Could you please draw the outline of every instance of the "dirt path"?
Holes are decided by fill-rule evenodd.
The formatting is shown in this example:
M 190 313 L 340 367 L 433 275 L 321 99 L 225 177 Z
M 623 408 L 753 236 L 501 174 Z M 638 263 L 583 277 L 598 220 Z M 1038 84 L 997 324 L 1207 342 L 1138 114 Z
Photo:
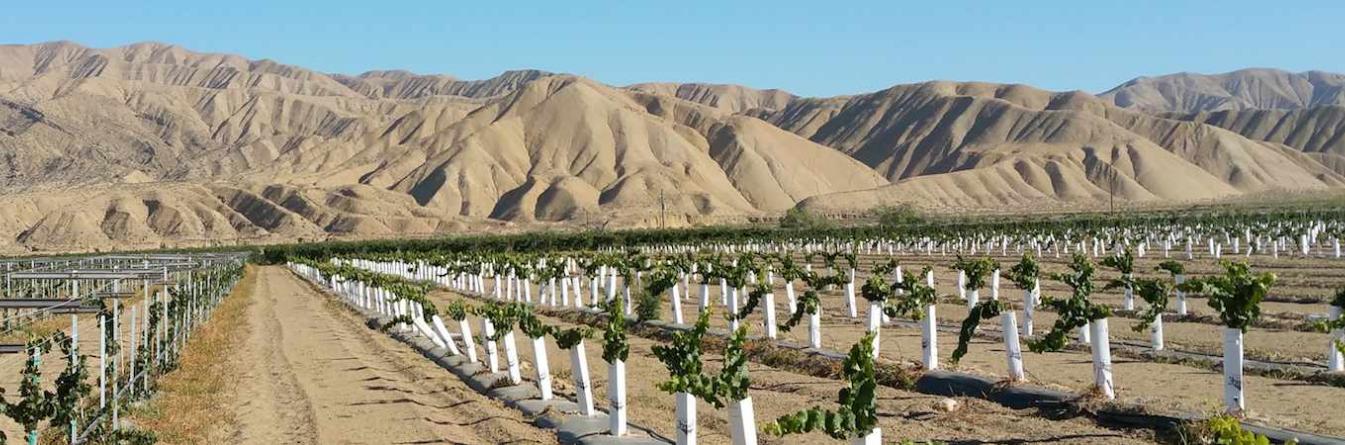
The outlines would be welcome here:
M 474 392 L 450 374 L 394 340 L 364 327 L 360 320 L 279 267 L 257 268 L 260 277 L 247 314 L 249 329 L 240 359 L 247 371 L 237 379 L 237 402 L 230 407 L 240 420 L 231 442 L 251 444 L 418 443 L 555 443 L 553 434 L 528 425 L 520 414 Z

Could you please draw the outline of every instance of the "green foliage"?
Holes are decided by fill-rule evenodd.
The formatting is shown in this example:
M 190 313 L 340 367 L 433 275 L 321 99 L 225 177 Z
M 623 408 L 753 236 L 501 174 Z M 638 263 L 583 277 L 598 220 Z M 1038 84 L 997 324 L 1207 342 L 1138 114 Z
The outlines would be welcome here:
M 966 279 L 965 284 L 965 289 L 970 290 L 979 289 L 985 287 L 987 278 L 994 270 L 999 269 L 999 265 L 992 258 L 986 257 L 971 259 L 967 259 L 959 254 L 953 266 L 954 269 L 963 271 Z
M 398 315 L 390 318 L 379 327 L 379 332 L 387 332 L 394 326 L 401 324 L 410 324 L 414 323 L 414 319 L 408 315 Z
M 1345 329 L 1345 313 L 1335 319 L 1317 321 L 1313 326 L 1317 330 L 1321 332 L 1328 332 Z M 1332 306 L 1345 309 L 1345 288 L 1338 289 L 1333 299 L 1330 303 Z M 1341 354 L 1345 354 L 1345 339 L 1337 339 L 1334 344 Z
M 756 310 L 764 296 L 770 291 L 770 287 L 766 283 L 765 274 L 759 269 L 750 256 L 739 257 L 739 265 L 731 271 L 729 281 L 734 290 L 746 298 L 737 312 L 728 314 L 729 320 L 740 320 L 744 319 Z M 755 282 L 748 283 L 747 280 L 749 276 L 754 278 Z M 749 284 L 751 285 L 751 290 L 746 290 Z
M 465 303 L 460 300 L 455 300 L 449 304 L 445 312 L 452 320 L 459 321 L 465 320 L 468 314 L 468 309 Z
M 669 372 L 669 379 L 657 385 L 660 390 L 670 393 L 687 393 L 702 399 L 709 399 L 715 397 L 716 379 L 704 374 L 702 369 L 701 348 L 704 336 L 708 330 L 711 311 L 707 309 L 699 314 L 696 322 L 691 330 L 674 332 L 670 343 L 653 346 L 652 350 L 656 358 L 665 365 Z
M 796 264 L 791 255 L 787 254 L 776 255 L 777 271 L 782 280 L 793 282 L 795 280 L 803 279 L 806 273 L 804 269 Z
M 1184 266 L 1181 262 L 1174 260 L 1165 260 L 1154 269 L 1166 271 L 1173 276 L 1182 275 L 1186 272 Z
M 980 239 L 989 234 L 1021 239 L 1026 237 L 1049 238 L 1058 244 L 1088 236 L 1118 237 L 1126 233 L 1171 236 L 1173 229 L 1183 230 L 1182 237 L 1248 231 L 1255 235 L 1278 236 L 1326 222 L 1326 233 L 1343 234 L 1340 221 L 1345 218 L 1345 207 L 1333 202 L 1326 206 L 1267 209 L 1232 209 L 1221 207 L 1167 211 L 1128 212 L 1124 214 L 1104 213 L 1085 213 L 1049 218 L 1036 216 L 954 217 L 927 218 L 925 223 L 908 225 L 897 231 L 881 227 L 829 227 L 803 231 L 759 226 L 719 226 L 688 229 L 588 231 L 538 231 L 512 234 L 466 235 L 411 239 L 362 240 L 267 246 L 264 250 L 264 260 L 273 263 L 300 258 L 324 260 L 341 255 L 360 255 L 366 258 L 393 253 L 422 256 L 443 254 L 480 256 L 480 252 L 543 252 L 610 251 L 639 246 L 690 244 L 704 245 L 767 241 L 831 240 L 838 243 L 853 240 L 884 238 L 898 241 L 925 240 L 945 244 L 955 240 Z
M 367 271 L 348 264 L 338 264 L 310 259 L 297 258 L 295 262 L 315 268 L 325 278 L 337 276 L 345 280 L 350 280 L 362 282 L 368 286 L 382 288 L 392 294 L 392 302 L 403 300 L 419 304 L 422 309 L 422 318 L 428 322 L 432 320 L 433 316 L 438 314 L 436 306 L 427 296 L 432 283 L 408 280 L 400 276 Z M 398 317 L 394 322 L 412 322 L 408 317 Z
M 153 355 L 154 345 L 147 341 L 141 344 L 136 354 L 137 365 L 137 369 L 142 369 L 149 373 L 153 373 L 157 371 L 158 361 L 154 359 Z M 160 301 L 151 304 L 148 311 L 149 315 L 146 326 L 146 331 L 151 332 L 156 332 L 161 328 L 162 320 L 161 321 L 163 305 Z
M 855 269 L 858 264 L 858 259 L 856 254 L 852 251 L 846 251 L 841 254 L 846 261 L 850 269 Z
M 1276 280 L 1276 276 L 1272 273 L 1254 274 L 1248 264 L 1241 262 L 1220 261 L 1225 270 L 1224 275 L 1194 279 L 1180 285 L 1181 290 L 1207 295 L 1208 304 L 1218 312 L 1224 325 L 1231 328 L 1237 328 L 1244 332 L 1260 315 L 1259 303 L 1263 300 Z
M 709 327 L 710 311 L 706 310 L 700 313 L 695 324 L 691 330 L 675 332 L 670 343 L 653 346 L 653 353 L 667 368 L 670 375 L 669 379 L 658 384 L 660 390 L 670 393 L 686 393 L 706 401 L 717 409 L 723 408 L 728 403 L 746 398 L 750 383 L 747 367 L 747 357 L 744 351 L 747 334 L 746 327 L 741 327 L 732 333 L 725 348 L 723 365 L 718 375 L 711 376 L 704 373 L 701 351 Z
M 610 364 L 619 360 L 624 362 L 628 358 L 629 350 L 626 331 L 627 323 L 625 318 L 624 303 L 622 298 L 615 298 L 605 305 L 607 320 L 603 335 L 604 342 L 603 347 L 603 359 Z
M 490 322 L 494 330 L 493 334 L 485 336 L 488 341 L 499 341 L 504 335 L 513 330 L 514 324 L 519 319 L 519 304 L 504 304 L 491 301 L 482 306 L 477 307 L 472 311 L 478 316 L 484 318 Z
M 1052 274 L 1053 278 L 1069 286 L 1072 290 L 1071 298 L 1080 298 L 1087 299 L 1091 294 L 1094 288 L 1092 277 L 1096 271 L 1095 267 L 1085 254 L 1076 252 L 1073 256 L 1069 267 L 1071 272 L 1062 274 Z
M 644 278 L 643 291 L 636 300 L 635 312 L 640 322 L 646 321 L 660 319 L 662 304 L 662 295 L 676 285 L 680 276 L 680 266 L 666 266 L 656 268 Z
M 729 314 L 730 319 L 741 320 L 747 318 L 750 314 L 756 310 L 764 296 L 769 292 L 769 288 L 764 283 L 760 283 L 751 287 L 751 290 L 746 292 L 746 301 L 742 301 L 742 305 L 736 313 Z M 743 293 L 742 288 L 737 291 Z
M 794 311 L 788 320 L 778 326 L 781 331 L 785 332 L 789 332 L 793 327 L 797 326 L 805 315 L 816 314 L 820 307 L 820 298 L 816 291 L 812 289 L 806 289 L 802 294 L 797 297 L 796 306 Z
M 516 316 L 519 329 L 532 339 L 541 338 L 553 332 L 555 328 L 545 324 L 535 315 L 530 306 L 524 305 L 517 306 Z
M 1041 272 L 1040 265 L 1032 254 L 1025 252 L 1022 256 L 1020 262 L 1011 267 L 1008 272 L 1007 277 L 1010 280 L 1019 288 L 1025 290 L 1032 290 L 1036 284 Z
M 860 293 L 863 298 L 870 302 L 884 303 L 890 297 L 893 295 L 893 287 L 889 285 L 883 275 L 885 274 L 873 273 L 865 282 L 861 287 Z
M 779 227 L 783 229 L 802 230 L 810 230 L 827 229 L 835 225 L 831 220 L 819 214 L 814 213 L 798 207 L 787 209 L 783 216 L 779 221 Z
M 723 360 L 723 366 L 718 377 L 719 386 L 716 391 L 716 397 L 711 399 L 707 397 L 706 401 L 717 408 L 721 408 L 725 405 L 725 401 L 738 401 L 746 398 L 750 382 L 747 365 L 748 358 L 745 353 L 745 345 L 747 338 L 747 326 L 740 326 L 730 337 L 724 351 Z
M 21 372 L 20 391 L 20 399 L 17 403 L 1 400 L 3 412 L 21 426 L 28 435 L 36 435 L 39 430 L 40 423 L 52 416 L 55 410 L 54 394 L 42 388 L 41 377 L 41 356 L 50 351 L 50 343 L 45 339 L 38 337 L 30 337 L 25 350 L 28 354 L 24 367 Z
M 1139 322 L 1130 328 L 1135 332 L 1142 332 L 1150 327 L 1167 308 L 1172 287 L 1168 282 L 1153 279 L 1139 279 L 1134 281 L 1136 294 L 1148 304 L 1147 308 L 1139 314 Z
M 903 203 L 892 206 L 886 206 L 877 208 L 872 211 L 873 216 L 877 219 L 878 226 L 882 228 L 889 229 L 901 227 L 916 224 L 923 222 L 922 216 L 913 204 Z
M 895 258 L 890 258 L 886 261 L 875 264 L 871 270 L 871 275 L 880 276 L 885 276 L 894 271 L 899 266 L 899 262 Z
M 648 292 L 640 292 L 634 300 L 635 309 L 634 313 L 637 322 L 643 322 L 661 319 L 662 298 L 659 294 Z
M 1198 423 L 1187 428 L 1188 432 L 1192 433 L 1194 442 L 1218 445 L 1270 445 L 1269 438 L 1244 430 L 1238 418 L 1226 415 L 1219 415 Z
M 91 385 L 86 381 L 88 376 L 85 366 L 85 357 L 76 353 L 76 348 L 72 338 L 59 331 L 50 338 L 60 347 L 63 354 L 67 359 L 67 366 L 57 378 L 55 382 L 55 391 L 51 398 L 52 408 L 51 425 L 69 425 L 74 421 L 82 418 L 80 410 L 80 402 L 91 393 Z
M 874 333 L 869 333 L 850 349 L 849 353 L 842 363 L 842 377 L 849 385 L 839 391 L 837 402 L 839 406 L 834 411 L 815 406 L 809 409 L 780 417 L 763 427 L 765 433 L 777 436 L 822 431 L 832 438 L 844 440 L 862 437 L 868 434 L 877 426 L 878 418 L 877 414 L 875 368 L 873 357 Z
M 1134 272 L 1134 255 L 1130 248 L 1126 247 L 1113 255 L 1102 259 L 1101 264 L 1106 267 L 1110 267 L 1116 269 L 1123 274 L 1130 274 Z
M 840 251 L 835 251 L 833 252 L 812 252 L 806 255 L 805 259 L 809 262 L 813 262 L 815 257 L 821 257 L 823 265 L 828 269 L 834 271 L 838 263 L 837 260 L 846 254 Z
M 937 292 L 922 279 L 906 271 L 903 275 L 903 282 L 895 284 L 896 289 L 903 290 L 884 307 L 884 313 L 891 317 L 903 316 L 916 320 L 921 320 L 925 314 L 923 308 L 937 301 Z M 921 277 L 930 270 L 928 266 L 922 271 Z
M 550 332 L 557 344 L 558 348 L 565 350 L 571 349 L 577 345 L 582 341 L 591 337 L 593 332 L 592 328 L 585 326 L 578 326 L 578 327 L 566 329 L 554 329 Z
M 970 310 L 968 315 L 962 322 L 959 334 L 958 343 L 951 356 L 951 363 L 956 364 L 968 351 L 968 346 L 970 341 L 974 335 L 980 321 L 990 319 L 1001 314 L 1005 307 L 1001 301 L 992 299 L 984 301 L 978 303 Z
M 1055 279 L 1063 282 L 1072 289 L 1072 294 L 1068 299 L 1044 298 L 1043 305 L 1057 311 L 1057 319 L 1048 333 L 1038 339 L 1029 339 L 1027 343 L 1030 351 L 1039 353 L 1062 350 L 1068 343 L 1068 335 L 1072 330 L 1088 325 L 1090 321 L 1109 317 L 1111 313 L 1108 307 L 1093 304 L 1089 299 L 1093 288 L 1092 277 L 1095 267 L 1085 254 L 1075 252 L 1070 265 L 1071 273 L 1052 275 Z
M 1100 262 L 1104 266 L 1114 268 L 1121 274 L 1119 278 L 1110 280 L 1103 289 L 1107 290 L 1121 288 L 1134 290 L 1136 284 L 1133 276 L 1134 268 L 1134 255 L 1128 247 L 1111 256 L 1105 258 Z

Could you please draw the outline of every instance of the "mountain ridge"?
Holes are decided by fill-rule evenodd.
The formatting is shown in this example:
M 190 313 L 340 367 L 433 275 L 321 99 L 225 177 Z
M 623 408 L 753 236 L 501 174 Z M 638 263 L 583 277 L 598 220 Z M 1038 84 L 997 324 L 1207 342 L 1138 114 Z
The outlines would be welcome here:
M 936 81 L 899 85 L 869 93 L 823 98 L 800 97 L 787 91 L 702 83 L 646 83 L 617 87 L 569 74 L 517 69 L 479 81 L 399 70 L 373 70 L 354 75 L 327 74 L 274 61 L 196 52 L 157 42 L 97 50 L 61 42 L 0 47 L 0 186 L 11 212 L 0 214 L 0 250 L 83 249 L 184 243 L 421 235 L 511 227 L 700 225 L 767 219 L 795 207 L 830 213 L 859 213 L 876 206 L 904 203 L 951 211 L 1090 205 L 1111 196 L 1132 204 L 1202 202 L 1276 190 L 1328 190 L 1345 186 L 1344 161 L 1288 139 L 1190 117 L 1117 107 L 1112 99 L 1077 91 L 1051 92 L 1020 84 Z M 1304 120 L 1309 127 L 1338 120 Z
M 1269 109 L 1295 109 L 1329 105 L 1345 105 L 1345 75 L 1314 70 L 1295 73 L 1271 68 L 1249 68 L 1218 74 L 1179 73 L 1161 76 L 1135 78 L 1099 95 L 1118 106 L 1156 113 L 1169 112 L 1189 113 L 1262 108 Z

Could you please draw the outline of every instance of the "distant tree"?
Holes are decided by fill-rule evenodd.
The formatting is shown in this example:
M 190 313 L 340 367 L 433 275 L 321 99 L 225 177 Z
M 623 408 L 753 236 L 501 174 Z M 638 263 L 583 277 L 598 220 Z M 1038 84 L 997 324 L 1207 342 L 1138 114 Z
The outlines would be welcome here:
M 780 228 L 795 229 L 812 229 L 827 228 L 832 226 L 832 221 L 821 215 L 796 207 L 787 210 L 779 222 Z
M 908 203 L 904 203 L 892 206 L 884 206 L 871 210 L 872 215 L 876 218 L 880 227 L 888 228 L 902 226 L 922 222 L 922 216 L 915 206 Z

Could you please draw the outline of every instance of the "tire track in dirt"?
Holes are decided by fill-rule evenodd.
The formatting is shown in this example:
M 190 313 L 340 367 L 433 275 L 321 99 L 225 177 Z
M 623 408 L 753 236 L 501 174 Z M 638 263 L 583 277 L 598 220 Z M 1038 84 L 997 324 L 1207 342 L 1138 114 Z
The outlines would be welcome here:
M 237 402 L 232 407 L 240 420 L 233 442 L 250 444 L 411 443 L 421 444 L 556 443 L 553 433 L 530 426 L 521 414 L 471 390 L 451 374 L 394 340 L 364 327 L 361 320 L 331 300 L 320 295 L 281 267 L 258 267 L 259 282 L 248 310 L 249 327 L 239 369 L 248 369 L 239 377 Z

